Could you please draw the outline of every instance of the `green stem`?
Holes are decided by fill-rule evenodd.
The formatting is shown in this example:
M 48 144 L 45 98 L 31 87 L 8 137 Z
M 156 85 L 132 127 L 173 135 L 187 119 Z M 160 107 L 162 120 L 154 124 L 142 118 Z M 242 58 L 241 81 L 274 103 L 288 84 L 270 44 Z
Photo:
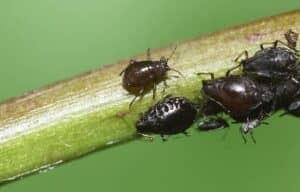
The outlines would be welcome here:
M 127 65 L 129 61 L 127 60 L 82 75 L 32 92 L 25 95 L 5 102 L 0 105 L 0 181 L 12 180 L 26 174 L 70 160 L 97 149 L 134 138 L 135 134 L 135 122 L 138 118 L 138 114 L 148 108 L 152 103 L 151 94 L 147 94 L 143 100 L 135 103 L 131 110 L 128 110 L 128 105 L 133 96 L 128 96 L 121 84 L 121 79 L 118 75 Z M 253 53 L 261 42 L 270 42 L 276 39 L 283 39 L 283 34 L 288 28 L 300 32 L 300 11 L 295 11 L 222 31 L 188 41 L 179 43 L 175 54 L 170 62 L 171 66 L 184 74 L 186 78 L 173 79 L 169 80 L 170 87 L 166 92 L 175 95 L 184 95 L 192 99 L 198 98 L 201 82 L 194 72 L 214 72 L 218 74 L 233 66 L 232 59 L 242 51 L 246 49 Z M 156 58 L 169 55 L 174 46 L 170 46 L 152 52 L 152 57 Z M 158 88 L 158 93 L 162 92 L 161 84 Z M 144 54 L 137 59 L 145 58 Z

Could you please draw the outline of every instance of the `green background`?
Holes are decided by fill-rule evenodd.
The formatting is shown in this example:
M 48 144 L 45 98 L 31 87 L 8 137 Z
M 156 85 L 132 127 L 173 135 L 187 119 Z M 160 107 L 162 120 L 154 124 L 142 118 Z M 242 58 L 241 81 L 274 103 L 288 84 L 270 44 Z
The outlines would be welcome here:
M 143 1 L 139 0 L 108 0 L 104 1 L 90 0 L 81 1 L 77 0 L 0 0 L 0 79 L 1 85 L 0 100 L 4 100 L 22 93 L 71 76 L 144 52 L 148 47 L 153 48 L 160 47 L 181 40 L 189 39 L 198 35 L 282 12 L 300 8 L 300 2 L 296 0 L 255 0 L 249 1 L 217 0 L 203 1 L 195 0 L 180 0 L 176 1 L 162 0 Z M 102 150 L 43 173 L 34 175 L 0 187 L 0 191 L 148 191 L 252 191 L 300 191 L 300 185 L 300 120 L 292 117 L 279 118 L 277 114 L 270 119 L 270 124 L 254 131 L 258 144 L 243 144 L 236 126 L 232 126 L 226 139 L 222 141 L 223 131 L 204 133 L 192 132 L 192 137 L 176 136 L 164 143 L 158 138 L 152 143 L 139 140 Z

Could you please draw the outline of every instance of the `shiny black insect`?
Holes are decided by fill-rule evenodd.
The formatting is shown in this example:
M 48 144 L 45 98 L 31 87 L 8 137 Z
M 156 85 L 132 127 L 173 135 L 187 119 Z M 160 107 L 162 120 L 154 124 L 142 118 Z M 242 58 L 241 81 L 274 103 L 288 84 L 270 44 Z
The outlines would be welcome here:
M 162 139 L 166 141 L 165 135 L 170 135 L 180 133 L 187 134 L 186 130 L 193 124 L 196 118 L 197 114 L 197 105 L 193 103 L 186 98 L 182 97 L 175 97 L 167 96 L 149 109 L 148 111 L 141 115 L 140 120 L 136 123 L 137 133 L 146 136 L 150 134 L 157 134 L 161 135 Z
M 198 124 L 198 130 L 201 131 L 207 131 L 219 129 L 225 128 L 229 127 L 229 124 L 222 118 L 218 117 L 214 118 L 215 117 L 211 117 L 209 118 L 208 118 L 202 121 Z
M 274 102 L 275 95 L 272 86 L 267 85 L 259 83 L 249 77 L 245 76 L 233 76 L 223 77 L 215 79 L 212 73 L 204 73 L 206 74 L 210 74 L 212 78 L 211 80 L 203 80 L 203 86 L 201 91 L 207 99 L 207 102 L 218 104 L 223 110 L 224 112 L 228 114 L 236 121 L 242 123 L 241 132 L 244 140 L 246 143 L 245 134 L 246 135 L 249 131 L 254 142 L 254 139 L 252 130 L 259 125 L 261 120 L 270 112 L 274 109 Z M 212 107 L 209 105 L 203 105 L 207 107 Z M 203 109 L 200 111 L 204 111 L 208 109 Z
M 297 34 L 293 32 L 287 32 L 285 35 L 288 44 L 278 40 L 272 43 L 267 43 L 261 44 L 261 50 L 257 51 L 252 57 L 248 57 L 248 52 L 246 51 L 242 52 L 234 61 L 240 64 L 228 70 L 226 77 L 234 70 L 242 66 L 242 71 L 244 76 L 250 76 L 258 80 L 269 81 L 277 81 L 289 79 L 293 79 L 294 75 L 298 74 L 298 68 L 299 60 L 298 62 L 299 54 L 295 47 L 297 39 Z M 273 46 L 266 48 L 263 46 L 267 44 L 273 44 Z M 278 45 L 280 43 L 286 47 L 279 47 Z M 244 54 L 245 59 L 239 60 Z
M 122 82 L 123 88 L 127 90 L 127 91 L 135 96 L 129 105 L 130 106 L 133 104 L 137 97 L 141 97 L 142 98 L 144 94 L 148 91 L 152 89 L 153 91 L 153 100 L 155 97 L 157 84 L 163 81 L 165 88 L 167 87 L 166 81 L 167 77 L 167 72 L 171 70 L 179 73 L 182 77 L 182 74 L 178 71 L 169 67 L 168 62 L 174 53 L 176 49 L 176 47 L 171 54 L 169 58 L 161 57 L 161 60 L 151 60 L 150 55 L 150 49 L 147 53 L 148 57 L 147 60 L 137 61 L 131 60 L 129 65 L 120 73 L 120 75 L 124 74 Z

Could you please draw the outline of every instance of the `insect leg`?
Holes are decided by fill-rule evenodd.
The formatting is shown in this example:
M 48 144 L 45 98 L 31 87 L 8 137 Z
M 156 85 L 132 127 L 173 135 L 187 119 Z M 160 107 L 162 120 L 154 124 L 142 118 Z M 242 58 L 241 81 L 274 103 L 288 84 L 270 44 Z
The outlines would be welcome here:
M 299 52 L 298 51 L 295 47 L 290 46 L 286 43 L 282 41 L 278 40 L 277 40 L 273 43 L 275 44 L 276 42 L 276 47 L 280 42 L 281 45 L 286 46 L 286 47 L 291 49 L 295 51 L 295 52 Z M 275 45 L 274 46 L 275 48 Z
M 130 65 L 135 63 L 136 61 L 134 59 L 130 59 L 129 64 Z M 125 72 L 126 68 L 122 70 L 119 75 L 120 76 Z
M 143 90 L 142 88 L 136 96 L 135 94 L 135 96 L 132 100 L 129 105 L 129 107 L 130 109 L 132 105 L 137 98 L 140 97 L 141 100 L 145 93 L 145 88 L 143 88 Z
M 226 75 L 226 77 L 230 76 L 230 73 L 236 69 L 241 67 L 241 63 L 239 63 L 239 64 L 227 70 Z
M 176 44 L 173 50 L 167 59 L 168 62 L 170 59 L 170 57 L 171 59 L 174 54 L 177 48 L 177 46 Z
M 151 61 L 151 57 L 150 48 L 148 48 L 147 51 L 147 60 L 150 61 Z
M 196 73 L 196 75 L 210 75 L 210 76 L 213 81 L 214 77 L 214 74 L 210 72 L 199 72 L 201 73 Z
M 256 144 L 256 140 L 253 133 L 253 130 L 250 130 L 250 135 L 252 140 L 254 144 Z
M 152 136 L 142 133 L 136 133 L 141 136 L 146 140 L 153 141 L 154 140 Z
M 295 51 L 296 52 L 297 52 L 299 51 L 295 48 L 291 47 L 286 43 L 282 41 L 278 40 L 277 40 L 273 42 L 268 42 L 260 44 L 261 51 L 262 50 L 266 49 L 265 48 L 264 45 L 273 45 L 274 49 L 275 48 L 277 47 L 279 43 L 284 46 L 286 46 L 286 47 L 291 49 Z
M 242 52 L 234 59 L 234 62 L 239 63 L 240 63 L 239 60 L 242 56 L 245 56 L 245 59 L 248 59 L 249 58 L 248 53 L 248 51 L 246 50 Z
M 273 45 L 274 49 L 276 46 L 277 48 L 278 40 L 277 40 L 273 42 L 265 42 L 260 44 L 261 51 L 262 50 L 263 50 L 266 48 L 263 46 L 268 45 Z
M 178 73 L 181 77 L 185 78 L 185 77 L 181 72 L 177 70 L 172 68 L 168 68 L 168 70 L 174 71 Z M 178 77 L 178 76 L 177 75 L 177 77 Z
M 140 96 L 139 100 L 142 100 L 144 96 L 146 93 L 146 88 L 143 88 L 139 96 Z
M 129 105 L 129 107 L 130 109 L 132 105 L 139 95 L 136 95 L 132 100 Z
M 165 90 L 169 87 L 166 81 L 167 80 L 163 80 L 164 87 L 163 88 L 162 94 L 164 95 L 165 94 Z
M 153 95 L 152 96 L 153 100 L 155 100 L 156 94 L 157 84 L 158 83 L 154 82 L 153 87 Z
M 228 70 L 227 70 L 226 74 L 227 78 L 229 76 L 231 72 L 240 67 L 241 67 L 242 64 L 241 63 L 239 60 L 242 56 L 245 56 L 245 59 L 248 59 L 248 51 L 246 50 L 242 52 L 234 59 L 235 64 L 236 63 L 237 63 L 239 64 L 233 67 Z
M 125 71 L 125 69 L 121 71 L 119 75 L 120 77 Z
M 229 131 L 230 127 L 223 127 L 228 129 L 225 130 L 225 132 L 222 136 L 221 139 L 224 140 L 227 138 Z
M 247 142 L 247 138 L 246 140 L 245 134 L 242 128 L 240 128 L 240 132 L 243 140 L 246 145 Z

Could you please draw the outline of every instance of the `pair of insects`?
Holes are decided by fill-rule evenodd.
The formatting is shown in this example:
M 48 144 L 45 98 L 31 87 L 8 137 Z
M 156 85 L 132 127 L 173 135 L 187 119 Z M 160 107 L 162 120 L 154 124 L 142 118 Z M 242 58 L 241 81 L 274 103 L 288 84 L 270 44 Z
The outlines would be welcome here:
M 154 133 L 162 136 L 179 133 L 185 133 L 186 129 L 192 125 L 196 118 L 198 113 L 202 115 L 216 115 L 223 112 L 227 113 L 236 121 L 242 123 L 241 132 L 245 142 L 245 134 L 250 133 L 254 142 L 252 130 L 259 125 L 264 118 L 271 112 L 282 107 L 287 109 L 287 113 L 300 114 L 300 100 L 296 100 L 299 94 L 298 69 L 298 51 L 296 50 L 297 34 L 289 30 L 285 35 L 288 44 L 278 41 L 273 42 L 271 47 L 265 48 L 263 43 L 261 46 L 261 50 L 256 52 L 253 57 L 248 57 L 247 51 L 243 52 L 246 58 L 238 62 L 241 55 L 235 60 L 239 64 L 235 67 L 228 70 L 225 77 L 215 79 L 213 73 L 204 73 L 211 75 L 211 80 L 203 80 L 203 86 L 200 92 L 205 95 L 207 99 L 200 109 L 198 104 L 193 103 L 184 97 L 166 97 L 155 105 L 142 115 L 136 125 L 139 133 L 144 134 Z M 168 59 L 162 59 L 159 61 L 153 61 L 149 59 L 145 61 L 133 61 L 123 72 L 123 87 L 130 92 L 135 94 L 136 96 L 130 105 L 132 104 L 136 97 L 144 94 L 147 87 L 153 86 L 153 95 L 155 95 L 156 84 L 166 79 L 166 72 L 171 68 L 167 65 Z M 223 119 L 219 117 L 214 117 L 203 120 L 199 125 L 199 130 L 210 130 L 219 128 L 228 127 L 228 123 Z M 231 75 L 232 71 L 242 66 L 243 75 Z M 131 92 L 134 88 L 138 92 Z M 278 46 L 279 43 L 285 46 Z

